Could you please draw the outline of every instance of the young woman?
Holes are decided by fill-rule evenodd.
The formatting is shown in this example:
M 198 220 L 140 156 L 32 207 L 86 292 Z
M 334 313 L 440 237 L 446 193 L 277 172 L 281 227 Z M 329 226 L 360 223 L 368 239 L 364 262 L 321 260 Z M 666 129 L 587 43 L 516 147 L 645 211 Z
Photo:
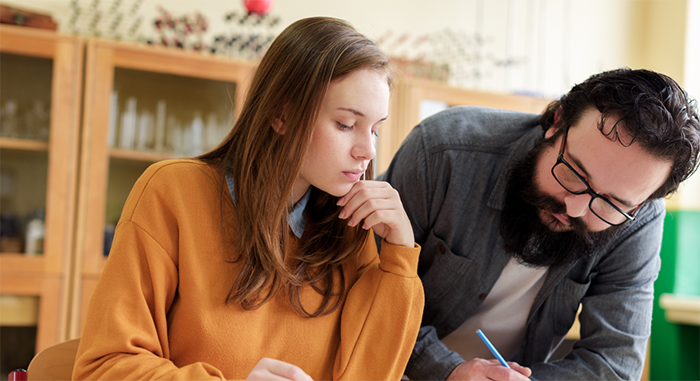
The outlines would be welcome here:
M 330 18 L 310 18 L 295 22 L 279 35 L 259 65 L 244 106 L 230 134 L 216 149 L 196 159 L 167 161 L 154 164 L 137 181 L 123 209 L 108 262 L 91 301 L 73 375 L 75 379 L 203 379 L 378 380 L 400 379 L 417 337 L 423 306 L 423 289 L 416 273 L 419 249 L 415 244 L 411 226 L 397 193 L 388 183 L 371 180 L 377 130 L 387 117 L 390 81 L 387 59 L 374 44 L 343 21 Z M 383 238 L 380 261 L 372 231 Z

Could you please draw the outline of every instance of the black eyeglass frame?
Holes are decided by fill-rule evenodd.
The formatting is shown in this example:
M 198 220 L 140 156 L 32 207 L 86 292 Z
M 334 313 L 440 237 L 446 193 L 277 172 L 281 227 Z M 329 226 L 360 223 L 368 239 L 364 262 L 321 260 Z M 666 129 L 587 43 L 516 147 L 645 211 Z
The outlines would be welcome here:
M 609 201 L 608 199 L 593 191 L 587 181 L 563 158 L 564 150 L 565 152 L 566 140 L 568 135 L 569 127 L 566 127 L 562 139 L 561 146 L 556 163 L 552 167 L 551 172 L 556 181 L 567 191 L 573 194 L 579 195 L 584 194 L 588 194 L 592 197 L 588 206 L 590 211 L 601 220 L 612 226 L 618 226 L 630 221 L 636 220 L 634 215 L 643 204 L 639 204 L 632 212 L 632 214 L 628 214 Z M 557 177 L 555 173 L 555 169 L 558 164 L 563 164 L 571 170 L 586 187 L 586 189 L 581 191 L 573 191 L 567 188 Z M 625 217 L 627 219 L 619 223 L 611 223 L 596 213 L 592 207 L 593 203 L 596 198 L 603 200 L 607 204 L 611 206 Z

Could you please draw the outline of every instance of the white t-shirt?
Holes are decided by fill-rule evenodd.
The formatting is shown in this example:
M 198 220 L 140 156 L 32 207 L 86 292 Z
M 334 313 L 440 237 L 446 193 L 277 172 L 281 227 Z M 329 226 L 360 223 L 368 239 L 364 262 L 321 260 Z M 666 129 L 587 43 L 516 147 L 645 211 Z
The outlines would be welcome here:
M 522 265 L 515 259 L 511 258 L 499 277 L 494 286 L 474 315 L 442 340 L 449 349 L 457 352 L 467 361 L 476 358 L 491 359 L 495 358 L 475 332 L 480 328 L 500 353 L 507 360 L 511 360 L 516 356 L 524 334 L 527 318 L 533 302 L 543 283 L 548 268 L 544 267 L 535 268 Z

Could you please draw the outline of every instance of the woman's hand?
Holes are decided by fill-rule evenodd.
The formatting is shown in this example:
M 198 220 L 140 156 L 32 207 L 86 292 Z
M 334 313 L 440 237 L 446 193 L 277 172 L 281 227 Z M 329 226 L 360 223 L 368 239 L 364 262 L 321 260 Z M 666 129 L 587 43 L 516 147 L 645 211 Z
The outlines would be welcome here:
M 414 236 L 410 221 L 404 209 L 398 192 L 389 183 L 382 181 L 360 181 L 355 183 L 351 190 L 338 201 L 338 205 L 344 207 L 341 211 L 339 218 L 348 219 L 349 226 L 355 226 L 364 220 L 361 228 L 368 229 L 372 228 L 374 232 L 391 244 L 414 247 Z
M 298 381 L 313 381 L 311 377 L 305 373 L 302 369 L 294 365 L 282 361 L 269 358 L 262 358 L 251 371 L 246 380 L 267 381 L 281 381 L 285 380 Z

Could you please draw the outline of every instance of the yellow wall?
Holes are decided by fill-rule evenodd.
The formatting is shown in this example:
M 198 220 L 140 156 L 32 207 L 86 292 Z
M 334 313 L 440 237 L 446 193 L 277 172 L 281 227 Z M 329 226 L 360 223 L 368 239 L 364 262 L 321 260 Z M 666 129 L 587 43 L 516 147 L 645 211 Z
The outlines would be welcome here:
M 685 82 L 685 60 L 686 48 L 688 0 L 632 0 L 629 9 L 631 19 L 636 20 L 631 24 L 632 33 L 630 37 L 630 67 L 639 68 L 645 68 L 663 73 L 673 78 L 683 86 Z M 678 192 L 667 200 L 667 207 L 671 210 L 700 210 L 700 175 L 696 174 L 686 182 L 681 185 Z M 700 94 L 689 94 L 699 98 Z
M 684 67 L 687 14 L 688 0 L 633 0 L 630 9 L 632 16 L 636 21 L 632 27 L 634 34 L 630 40 L 631 47 L 630 66 L 637 68 L 645 68 L 661 72 L 675 79 L 680 84 L 684 84 Z

